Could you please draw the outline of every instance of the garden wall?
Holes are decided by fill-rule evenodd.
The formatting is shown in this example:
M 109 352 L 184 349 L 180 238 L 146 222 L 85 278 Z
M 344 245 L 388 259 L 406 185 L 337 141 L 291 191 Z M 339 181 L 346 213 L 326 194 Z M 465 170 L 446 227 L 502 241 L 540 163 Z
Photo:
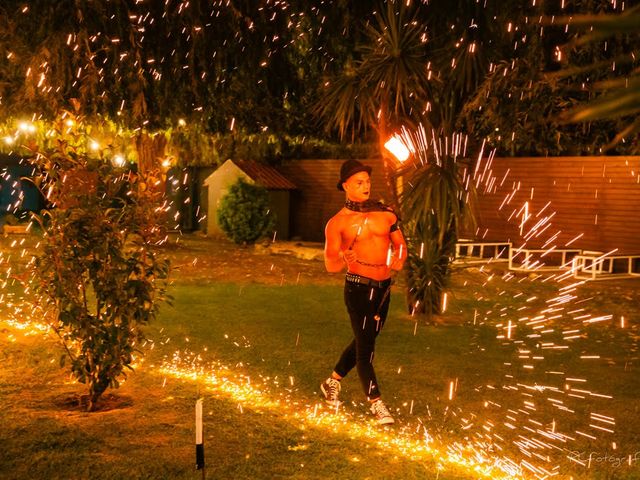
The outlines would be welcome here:
M 560 247 L 573 240 L 571 247 L 608 252 L 616 248 L 621 253 L 640 253 L 640 157 L 555 157 L 551 158 L 494 158 L 491 164 L 482 164 L 480 173 L 485 173 L 478 200 L 478 228 L 476 232 L 469 232 L 469 236 L 495 241 L 510 241 L 519 246 L 525 241 L 524 237 L 530 234 L 527 244 L 530 248 L 541 247 L 556 234 L 555 239 L 548 244 Z M 292 192 L 291 236 L 314 241 L 323 241 L 326 221 L 343 205 L 344 193 L 335 189 L 342 160 L 297 160 L 285 163 L 278 169 L 299 187 L 298 192 Z M 385 197 L 386 188 L 380 159 L 362 161 L 373 167 L 372 198 Z M 526 201 L 529 217 L 523 217 Z M 521 234 L 520 228 L 523 218 L 527 218 Z M 540 221 L 541 226 L 532 229 Z
M 640 252 L 640 157 L 603 157 L 500 158 L 496 158 L 489 166 L 485 180 L 480 188 L 478 206 L 478 230 L 473 237 L 499 241 L 511 240 L 515 245 L 522 245 L 528 232 L 531 238 L 527 242 L 530 248 L 541 247 L 557 233 L 557 238 L 548 245 L 563 246 L 570 242 L 570 247 L 608 252 L 617 248 L 619 253 L 635 254 Z M 526 201 L 530 217 L 520 229 Z M 490 190 L 486 191 L 486 179 L 494 179 Z M 531 228 L 542 221 L 536 229 Z

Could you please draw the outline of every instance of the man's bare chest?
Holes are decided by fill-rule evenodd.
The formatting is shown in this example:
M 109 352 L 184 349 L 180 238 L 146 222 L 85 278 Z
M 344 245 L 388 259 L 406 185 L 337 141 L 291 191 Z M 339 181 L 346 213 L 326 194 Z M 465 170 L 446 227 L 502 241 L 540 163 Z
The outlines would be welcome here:
M 387 238 L 389 235 L 390 223 L 388 218 L 390 214 L 386 212 L 369 212 L 346 216 L 343 220 L 341 228 L 343 240 L 348 242 L 356 239 L 362 241 L 378 238 Z

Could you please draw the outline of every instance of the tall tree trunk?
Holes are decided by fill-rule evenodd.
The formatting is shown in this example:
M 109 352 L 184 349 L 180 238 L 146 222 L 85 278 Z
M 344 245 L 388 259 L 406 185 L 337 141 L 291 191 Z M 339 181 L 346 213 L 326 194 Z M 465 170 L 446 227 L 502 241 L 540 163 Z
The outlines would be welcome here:
M 136 148 L 138 156 L 138 168 L 140 173 L 152 171 L 160 167 L 160 163 L 166 155 L 166 149 L 167 141 L 165 136 L 160 134 L 152 136 L 146 133 L 140 133 L 136 138 Z

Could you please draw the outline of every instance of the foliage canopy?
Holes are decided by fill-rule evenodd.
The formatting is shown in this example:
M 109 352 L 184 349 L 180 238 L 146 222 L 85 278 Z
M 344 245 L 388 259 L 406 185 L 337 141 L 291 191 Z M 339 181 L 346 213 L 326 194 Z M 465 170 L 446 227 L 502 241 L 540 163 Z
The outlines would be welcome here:
M 51 118 L 76 103 L 84 115 L 111 118 L 130 129 L 173 129 L 180 119 L 208 134 L 274 135 L 276 139 L 257 142 L 272 156 L 296 157 L 285 138 L 317 138 L 321 122 L 327 127 L 322 140 L 348 139 L 369 142 L 371 128 L 385 132 L 400 126 L 422 123 L 449 135 L 458 130 L 489 141 L 503 153 L 518 155 L 553 155 L 600 152 L 619 131 L 630 138 L 635 130 L 636 90 L 625 85 L 627 75 L 632 88 L 637 82 L 637 8 L 628 8 L 623 16 L 607 18 L 600 13 L 620 13 L 623 3 L 606 0 L 577 0 L 560 2 L 439 0 L 338 2 L 292 0 L 288 2 L 202 1 L 133 2 L 126 0 L 83 2 L 35 0 L 26 5 L 14 1 L 0 4 L 0 68 L 0 115 L 5 118 Z M 567 117 L 590 122 L 584 125 L 566 124 L 560 112 L 589 100 L 590 110 Z M 616 144 L 615 153 L 634 153 L 640 148 L 636 141 Z M 615 101 L 628 99 L 631 110 L 615 109 Z M 569 18 L 578 31 L 566 30 L 559 19 Z M 581 35 L 591 24 L 597 28 L 593 34 Z M 557 72 L 565 63 L 577 67 Z

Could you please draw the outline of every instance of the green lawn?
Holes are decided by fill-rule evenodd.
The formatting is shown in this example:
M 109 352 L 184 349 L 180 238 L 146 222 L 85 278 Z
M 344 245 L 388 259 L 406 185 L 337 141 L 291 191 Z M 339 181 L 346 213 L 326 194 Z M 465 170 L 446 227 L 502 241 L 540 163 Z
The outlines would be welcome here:
M 322 405 L 317 394 L 320 381 L 328 375 L 350 336 L 340 285 L 283 285 L 179 280 L 171 288 L 173 306 L 165 306 L 157 323 L 150 328 L 145 360 L 108 402 L 110 409 L 89 414 L 68 407 L 66 400 L 81 391 L 56 364 L 60 353 L 53 341 L 24 335 L 0 324 L 0 439 L 0 478 L 194 478 L 193 409 L 199 393 L 205 398 L 207 478 L 380 478 L 467 479 L 482 476 L 454 459 L 453 453 L 461 451 L 470 459 L 472 449 L 497 458 L 507 458 L 575 478 L 640 478 L 637 462 L 617 464 L 640 451 L 638 411 L 640 384 L 637 373 L 639 319 L 634 286 L 580 286 L 572 302 L 557 305 L 557 284 L 520 278 L 510 280 L 477 272 L 457 272 L 450 294 L 449 309 L 437 325 L 418 324 L 406 314 L 400 286 L 396 288 L 389 320 L 378 341 L 376 367 L 384 397 L 396 413 L 397 424 L 389 429 L 373 425 L 368 417 L 355 371 L 343 381 L 344 406 L 336 415 Z M 421 452 L 426 433 L 439 453 Z M 613 318 L 585 325 L 584 314 L 594 318 L 609 313 Z M 176 361 L 183 376 L 176 376 L 162 368 Z M 566 459 L 570 451 L 579 460 L 592 462 L 588 469 Z M 526 325 L 541 315 L 547 320 Z M 550 440 L 540 443 L 542 430 Z M 592 425 L 615 430 L 611 434 Z M 449 399 L 451 383 L 457 387 Z M 619 317 L 626 316 L 623 329 Z

